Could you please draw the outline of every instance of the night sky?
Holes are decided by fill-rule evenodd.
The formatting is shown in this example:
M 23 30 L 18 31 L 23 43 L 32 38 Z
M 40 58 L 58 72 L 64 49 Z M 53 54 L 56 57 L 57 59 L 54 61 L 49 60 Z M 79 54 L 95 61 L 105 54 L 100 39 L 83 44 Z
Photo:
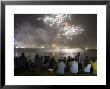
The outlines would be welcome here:
M 44 14 L 15 14 L 14 17 L 14 31 L 15 45 L 19 47 L 22 46 L 26 47 L 30 47 L 31 48 L 36 46 L 37 45 L 47 45 L 45 46 L 55 44 L 58 39 L 57 40 L 56 33 L 57 35 L 56 30 L 59 28 L 57 27 L 51 27 L 43 22 L 41 19 L 42 18 L 46 15 Z M 62 36 L 59 40 L 59 44 L 63 47 L 78 48 L 86 48 L 84 47 L 91 48 L 97 48 L 97 15 L 95 14 L 72 14 L 71 17 L 71 21 L 65 21 L 70 25 L 79 26 L 79 25 L 83 27 L 84 31 L 79 34 L 71 36 L 72 39 L 66 39 L 66 38 Z

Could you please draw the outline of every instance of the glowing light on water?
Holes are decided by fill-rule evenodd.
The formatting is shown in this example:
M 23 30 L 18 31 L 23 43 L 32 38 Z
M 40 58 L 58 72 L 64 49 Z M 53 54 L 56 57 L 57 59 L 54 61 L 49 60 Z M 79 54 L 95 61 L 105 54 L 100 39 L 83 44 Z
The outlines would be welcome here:
M 62 49 L 63 52 L 65 52 L 69 53 L 81 51 L 83 49 L 78 48 L 70 49 L 65 48 L 67 49 Z
M 66 48 L 62 49 L 48 49 L 44 51 L 49 52 L 59 52 L 59 50 L 63 53 L 71 53 L 75 52 L 84 51 L 80 48 L 74 48 L 72 49 Z

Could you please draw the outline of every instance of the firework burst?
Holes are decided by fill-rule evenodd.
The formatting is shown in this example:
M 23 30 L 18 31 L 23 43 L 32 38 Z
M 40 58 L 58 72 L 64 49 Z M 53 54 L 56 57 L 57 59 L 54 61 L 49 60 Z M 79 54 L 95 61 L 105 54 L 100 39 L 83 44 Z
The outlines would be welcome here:
M 49 25 L 51 27 L 58 27 L 64 22 L 69 19 L 70 21 L 71 19 L 71 15 L 70 14 L 66 15 L 68 14 L 54 14 L 50 15 L 45 15 L 43 19 L 42 19 L 46 25 Z
M 65 37 L 68 39 L 71 39 L 72 41 L 72 37 L 83 32 L 84 31 L 84 27 L 83 27 L 80 25 L 74 26 L 76 25 L 71 24 L 73 25 L 68 25 L 68 22 L 67 21 L 71 22 L 71 14 L 51 14 L 49 15 L 43 15 L 45 16 L 41 18 L 38 20 L 43 20 L 44 24 L 48 25 L 49 27 L 54 28 L 57 30 L 58 34 L 57 33 L 58 38 Z
M 78 25 L 79 26 L 72 25 L 70 26 L 61 27 L 59 31 L 60 35 L 61 35 L 67 38 L 68 39 L 72 39 L 72 36 L 82 33 L 84 30 L 82 26 Z

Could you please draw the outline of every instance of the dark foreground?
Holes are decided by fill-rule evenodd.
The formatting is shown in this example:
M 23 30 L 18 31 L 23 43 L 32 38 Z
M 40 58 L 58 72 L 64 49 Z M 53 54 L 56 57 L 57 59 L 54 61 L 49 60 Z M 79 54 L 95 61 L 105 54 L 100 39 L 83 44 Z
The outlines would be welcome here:
M 98 76 L 90 73 L 81 72 L 74 74 L 76 73 L 72 73 L 68 71 L 65 71 L 64 75 L 57 74 L 55 71 L 49 71 L 48 68 L 44 67 L 41 67 L 37 68 L 33 68 L 29 69 L 25 68 L 17 69 L 14 71 L 14 75 L 17 76 Z

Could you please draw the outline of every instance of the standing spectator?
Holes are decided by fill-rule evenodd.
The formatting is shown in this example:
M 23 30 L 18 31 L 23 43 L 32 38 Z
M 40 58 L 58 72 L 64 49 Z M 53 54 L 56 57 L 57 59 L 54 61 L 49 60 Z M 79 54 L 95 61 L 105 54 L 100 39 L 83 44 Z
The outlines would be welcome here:
M 55 60 L 54 57 L 51 57 L 49 63 L 49 68 L 52 69 L 53 68 L 55 64 Z
M 35 57 L 35 66 L 38 67 L 39 66 L 39 62 L 40 58 L 38 54 L 36 54 Z
M 27 59 L 24 53 L 21 53 L 21 56 L 19 58 L 20 63 L 20 67 L 27 67 Z
M 31 65 L 32 61 L 30 56 L 27 57 L 28 61 L 28 67 L 30 71 L 31 69 Z

